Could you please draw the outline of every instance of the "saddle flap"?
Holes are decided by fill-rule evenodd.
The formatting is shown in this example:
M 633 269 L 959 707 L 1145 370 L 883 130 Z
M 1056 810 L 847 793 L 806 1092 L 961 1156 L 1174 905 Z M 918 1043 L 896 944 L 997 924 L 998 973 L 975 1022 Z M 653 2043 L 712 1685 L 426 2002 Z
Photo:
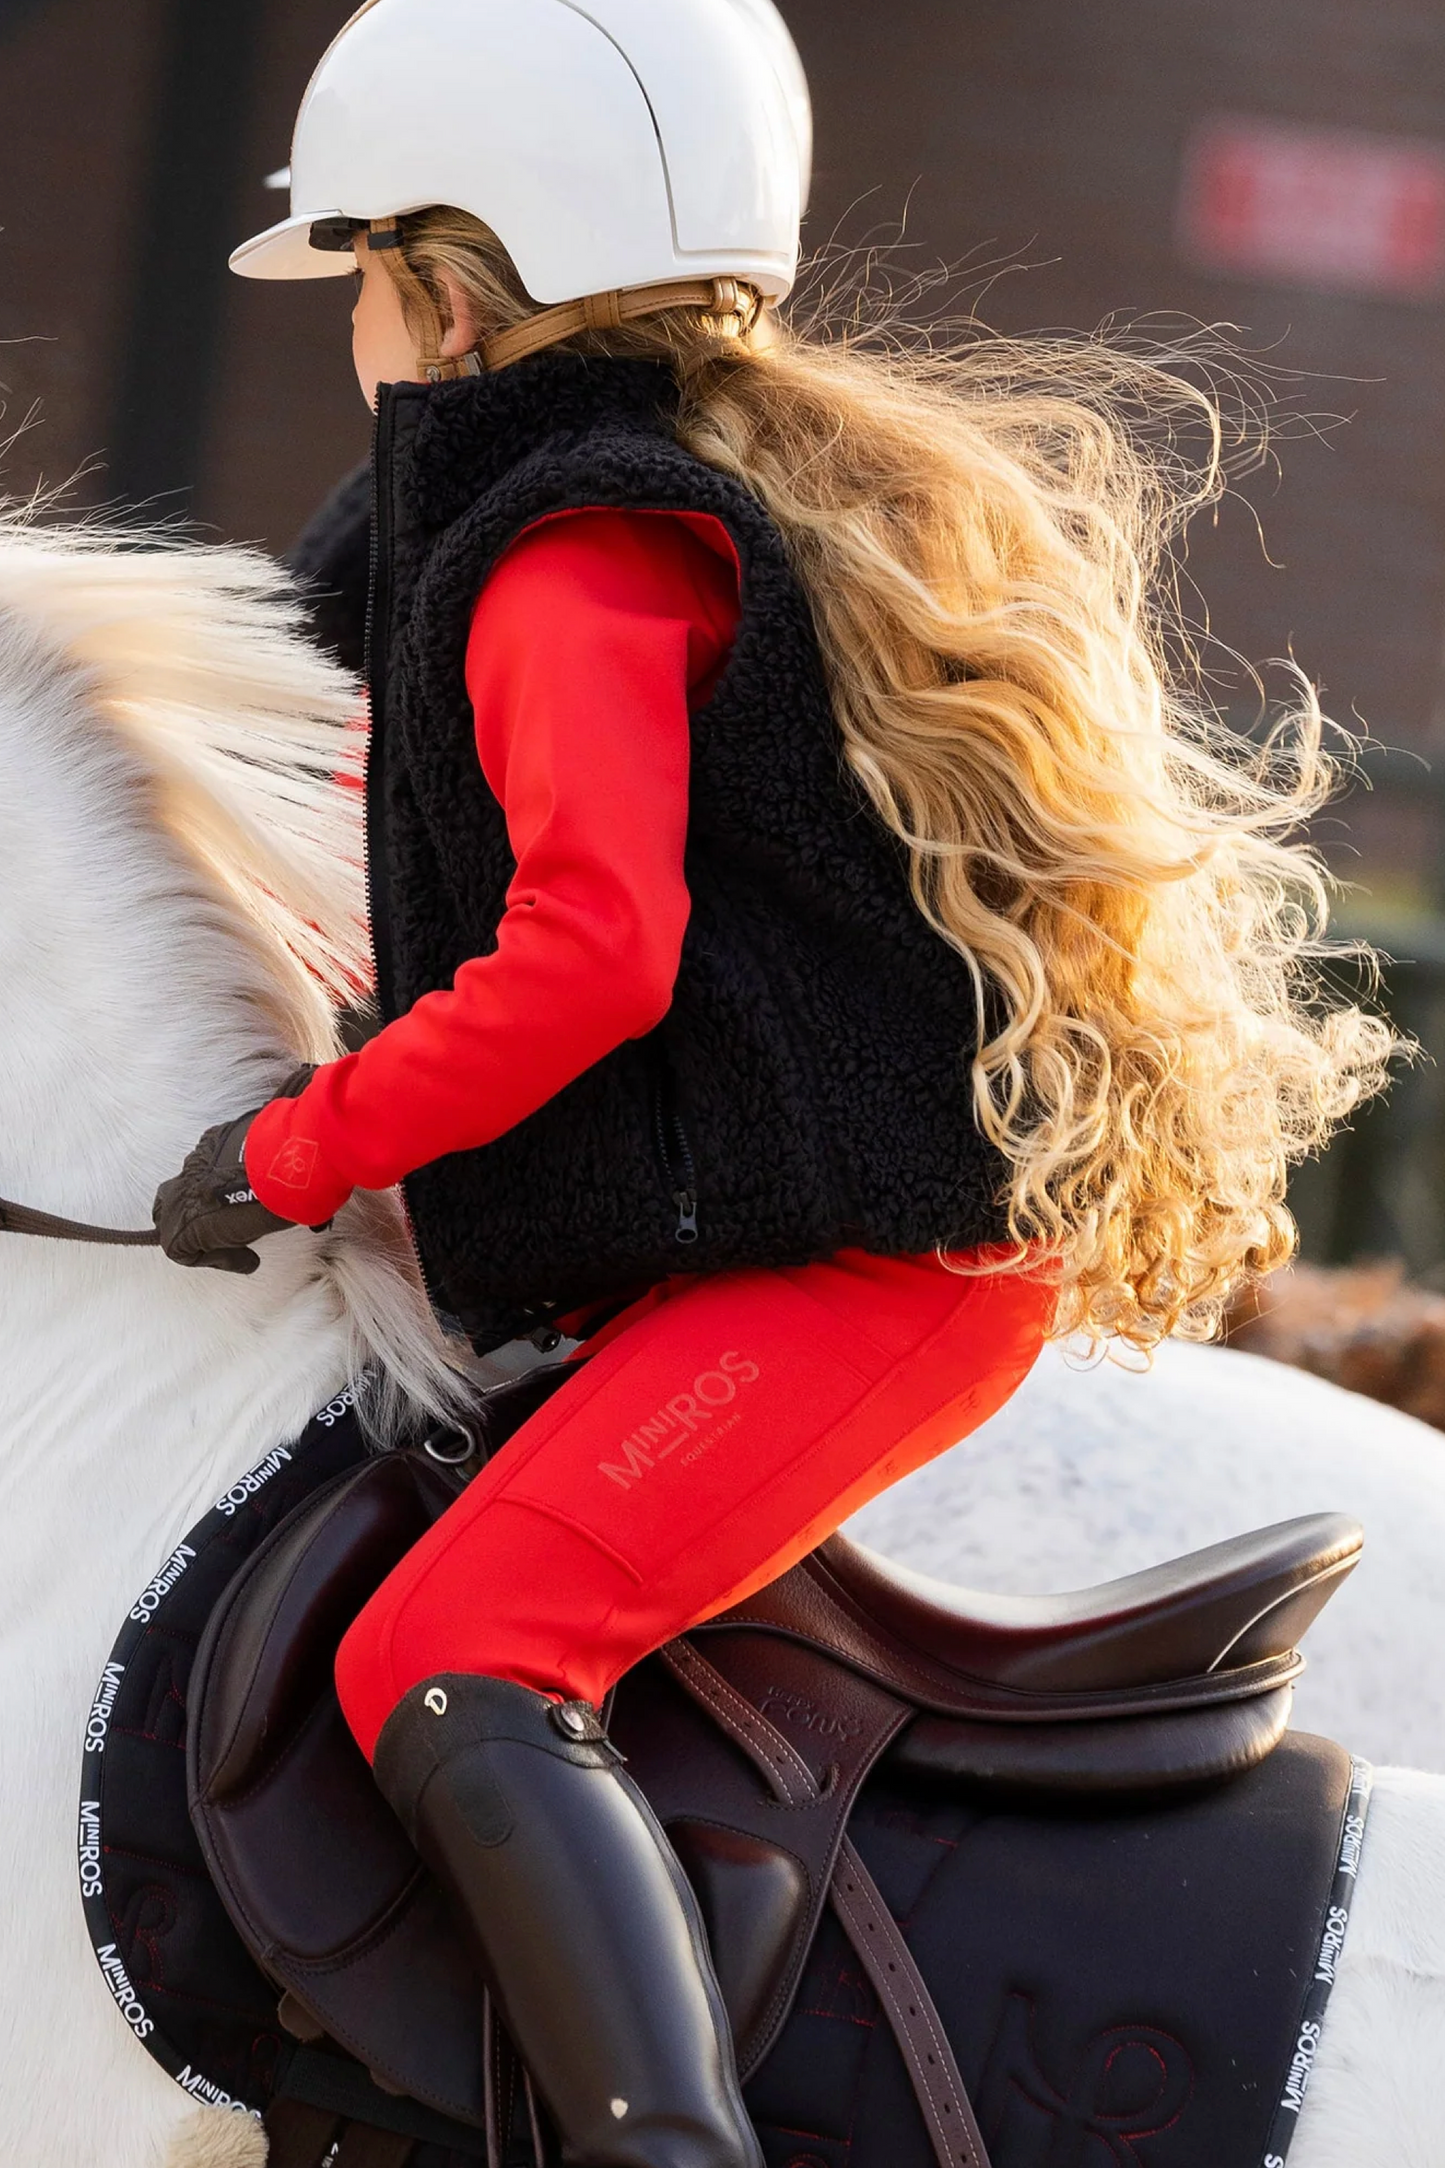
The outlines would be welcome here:
M 356 1612 L 456 1493 L 453 1484 L 423 1456 L 398 1453 L 377 1458 L 326 1486 L 281 1525 L 234 1580 L 212 1616 L 192 1671 L 189 1777 L 191 1816 L 216 1887 L 252 1956 L 285 1993 L 292 2029 L 323 2033 L 362 2061 L 385 2085 L 473 2127 L 484 2122 L 483 1985 L 472 1952 L 379 1790 L 342 1717 L 331 1676 L 336 1648 Z
M 267 1761 L 286 1749 L 329 1685 L 334 1653 L 344 1632 L 381 1580 L 426 1531 L 456 1493 L 440 1469 L 416 1455 L 386 1455 L 345 1476 L 298 1512 L 252 1560 L 227 1598 L 224 1641 L 213 1640 L 202 1724 L 195 1727 L 193 1781 L 200 1793 L 218 1802 L 253 1785 Z
M 912 1714 L 908 1706 L 810 1647 L 739 1633 L 717 1649 L 717 1665 L 678 1641 L 650 1658 L 620 1681 L 610 1733 L 694 1879 L 745 2079 L 763 2062 L 788 2014 L 817 1927 L 851 1808 L 874 1762 Z
M 1255 1531 L 1155 1568 L 1078 1593 L 1039 1597 L 978 1594 L 913 1573 L 837 1535 L 781 1579 L 700 1630 L 705 1633 L 752 1625 L 808 1641 L 942 1713 L 1024 1720 L 1052 1713 L 1075 1718 L 1127 1713 L 1131 1700 L 1205 1702 L 1276 1688 L 1299 1668 L 1294 1651 L 1306 1627 L 1358 1561 L 1364 1532 L 1347 1516 L 1319 1513 Z
M 697 1896 L 720 1989 L 736 2040 L 752 2042 L 785 1994 L 797 1936 L 809 1916 L 810 1882 L 803 1860 L 780 1844 L 714 1821 L 678 1819 L 668 1824 L 667 1834 Z

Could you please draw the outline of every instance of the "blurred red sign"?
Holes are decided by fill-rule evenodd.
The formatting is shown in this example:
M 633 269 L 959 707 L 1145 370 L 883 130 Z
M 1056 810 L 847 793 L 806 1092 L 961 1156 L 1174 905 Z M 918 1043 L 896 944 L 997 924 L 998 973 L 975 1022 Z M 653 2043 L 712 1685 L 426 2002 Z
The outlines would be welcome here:
M 1180 211 L 1180 237 L 1187 254 L 1209 269 L 1297 284 L 1408 298 L 1430 297 L 1445 288 L 1445 144 L 1234 118 L 1207 122 L 1194 136 L 1186 155 Z

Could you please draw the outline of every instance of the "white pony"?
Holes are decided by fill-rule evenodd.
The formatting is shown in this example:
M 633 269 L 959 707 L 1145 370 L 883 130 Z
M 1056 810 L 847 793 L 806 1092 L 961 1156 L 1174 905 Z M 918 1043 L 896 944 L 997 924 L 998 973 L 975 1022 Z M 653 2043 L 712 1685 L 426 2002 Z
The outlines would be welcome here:
M 261 561 L 235 553 L 147 552 L 8 524 L 0 543 L 0 1195 L 91 1222 L 144 1225 L 152 1192 L 208 1123 L 261 1100 L 297 1058 L 331 1051 L 327 990 L 353 983 L 361 967 L 355 793 L 331 790 L 355 691 L 303 647 Z M 455 1376 L 415 1284 L 395 1207 L 375 1198 L 349 1207 L 330 1236 L 298 1231 L 267 1240 L 253 1278 L 177 1270 L 157 1255 L 0 1235 L 0 1513 L 6 1556 L 0 1603 L 0 1933 L 7 1963 L 0 2007 L 0 2151 L 22 2168 L 256 2168 L 265 2143 L 249 2119 L 194 2108 L 134 2040 L 97 1971 L 82 1922 L 73 1849 L 79 1746 L 94 1685 L 118 1624 L 158 1563 L 222 1490 L 303 1424 L 367 1360 L 380 1360 L 396 1400 L 445 1406 Z M 1388 1770 L 1380 1778 L 1349 1937 L 1291 2168 L 1437 2163 L 1436 2076 L 1445 2058 L 1445 1782 Z

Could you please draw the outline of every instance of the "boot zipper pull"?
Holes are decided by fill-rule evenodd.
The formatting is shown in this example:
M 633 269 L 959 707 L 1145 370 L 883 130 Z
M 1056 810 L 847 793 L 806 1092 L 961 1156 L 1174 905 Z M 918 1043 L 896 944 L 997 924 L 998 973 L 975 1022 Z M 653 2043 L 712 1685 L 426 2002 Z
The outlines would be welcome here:
M 673 1200 L 678 1209 L 678 1220 L 674 1241 L 683 1244 L 693 1243 L 700 1238 L 697 1218 L 697 1201 L 694 1193 L 686 1188 L 673 1191 Z

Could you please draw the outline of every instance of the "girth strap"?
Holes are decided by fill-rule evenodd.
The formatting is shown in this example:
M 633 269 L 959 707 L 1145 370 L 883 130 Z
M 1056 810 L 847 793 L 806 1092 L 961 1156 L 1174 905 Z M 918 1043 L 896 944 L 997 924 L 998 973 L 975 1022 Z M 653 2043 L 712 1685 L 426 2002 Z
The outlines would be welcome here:
M 285 2097 L 274 2103 L 264 2119 L 270 2146 L 267 2168 L 406 2168 L 417 2146 L 412 2138 L 351 2121 L 332 2112 Z
M 268 2168 L 318 2168 L 345 2125 L 344 2119 L 333 2113 L 290 2099 L 280 2099 L 271 2106 L 263 2120 L 269 2143 Z
M 333 2162 L 327 2168 L 405 2168 L 416 2149 L 416 2141 L 369 2125 L 353 2124 L 345 2128 Z
M 405 2168 L 416 2149 L 416 2142 L 372 2126 L 351 2125 L 343 2135 L 334 2168 Z
M 877 1994 L 906 2067 L 940 2168 L 990 2168 L 987 2151 L 938 2013 L 909 1948 L 851 1840 L 844 1838 L 829 1893 L 830 1901 Z
M 524 2081 L 520 2064 L 508 2035 L 499 2022 L 493 1997 L 488 1989 L 484 1994 L 483 2010 L 484 2098 L 484 2124 L 487 2150 L 485 2168 L 503 2168 L 508 2154 L 518 2096 Z

